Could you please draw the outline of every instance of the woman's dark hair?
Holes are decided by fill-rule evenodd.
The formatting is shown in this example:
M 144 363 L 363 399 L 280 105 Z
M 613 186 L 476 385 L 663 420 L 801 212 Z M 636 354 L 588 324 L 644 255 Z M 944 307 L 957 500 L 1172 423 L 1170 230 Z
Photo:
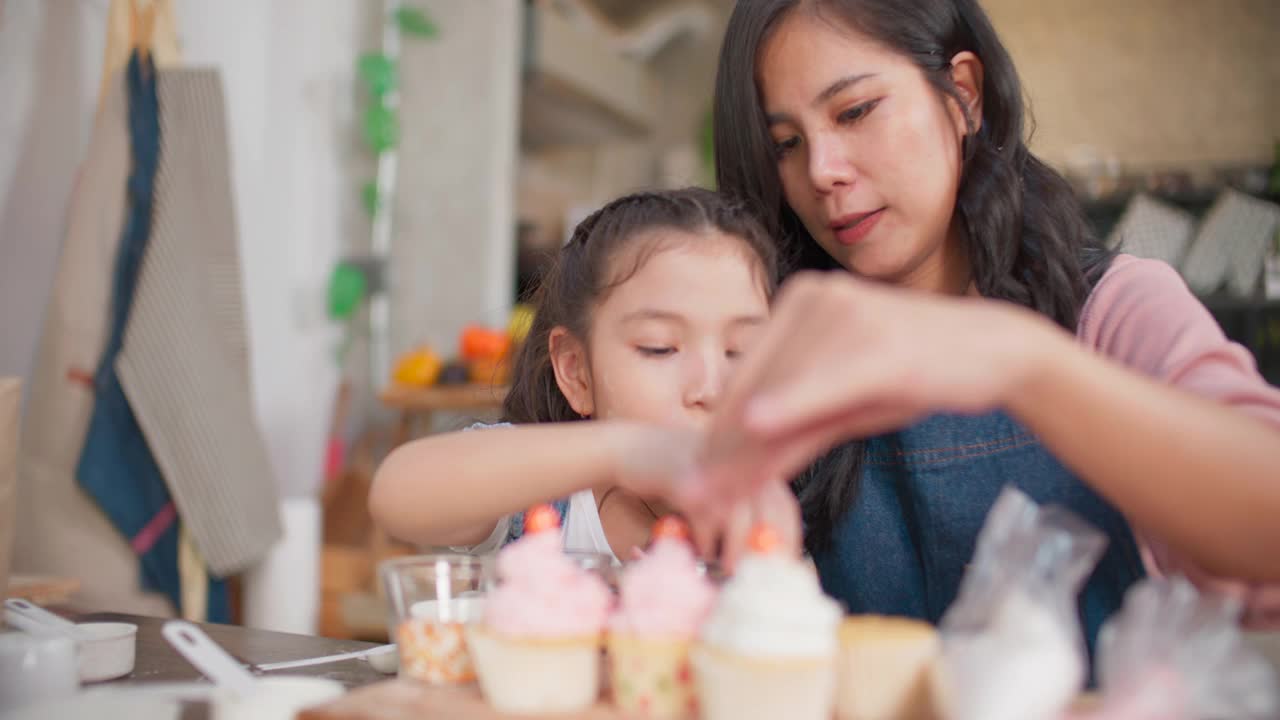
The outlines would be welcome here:
M 742 198 L 762 211 L 766 228 L 777 240 L 787 262 L 786 271 L 838 268 L 837 263 L 813 240 L 795 213 L 786 205 L 777 168 L 777 158 L 757 88 L 757 61 L 761 48 L 784 17 L 797 10 L 832 16 L 833 20 L 911 59 L 941 96 L 967 108 L 951 78 L 951 59 L 960 52 L 971 51 L 983 62 L 984 74 L 981 123 L 970 117 L 956 206 L 975 285 L 982 296 L 1009 301 L 1038 311 L 1072 332 L 1091 286 L 1109 265 L 1112 254 L 1098 241 L 1067 181 L 1027 150 L 1023 92 L 1014 64 L 977 0 L 739 0 L 731 16 L 721 51 L 715 91 L 714 143 L 719 189 Z M 861 441 L 836 447 L 794 482 L 806 524 L 806 544 L 811 552 L 828 547 L 836 524 L 856 499 L 863 452 Z
M 772 297 L 778 278 L 777 249 L 757 218 L 741 202 L 704 188 L 688 188 L 680 190 L 641 192 L 619 198 L 602 207 L 579 224 L 542 281 L 534 297 L 535 318 L 527 338 L 516 355 L 511 388 L 504 402 L 504 421 L 515 423 L 562 422 L 581 419 L 564 397 L 556 381 L 548 347 L 550 332 L 557 327 L 563 327 L 585 343 L 589 334 L 592 311 L 608 292 L 630 278 L 652 253 L 663 248 L 649 233 L 659 230 L 675 230 L 694 236 L 714 230 L 741 241 L 744 247 L 759 264 L 759 271 L 767 296 Z M 650 244 L 638 247 L 630 267 L 621 274 L 615 266 L 624 249 L 646 240 Z

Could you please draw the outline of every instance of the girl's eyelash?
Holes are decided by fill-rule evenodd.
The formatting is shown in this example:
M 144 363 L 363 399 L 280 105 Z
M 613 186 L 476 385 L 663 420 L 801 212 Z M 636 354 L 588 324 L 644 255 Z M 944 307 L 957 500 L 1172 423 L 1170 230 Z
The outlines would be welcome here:
M 671 347 L 655 347 L 639 346 L 635 349 L 643 355 L 654 357 L 660 357 L 667 356 L 675 352 L 675 348 Z

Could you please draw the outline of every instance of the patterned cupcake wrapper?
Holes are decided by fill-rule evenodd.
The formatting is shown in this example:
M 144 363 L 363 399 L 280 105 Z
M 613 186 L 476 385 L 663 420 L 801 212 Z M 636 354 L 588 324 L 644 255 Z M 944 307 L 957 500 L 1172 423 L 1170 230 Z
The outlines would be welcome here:
M 625 712 L 648 718 L 691 718 L 697 716 L 697 700 L 689 659 L 689 643 L 682 641 L 663 641 L 616 638 L 609 642 L 611 686 L 614 704 Z

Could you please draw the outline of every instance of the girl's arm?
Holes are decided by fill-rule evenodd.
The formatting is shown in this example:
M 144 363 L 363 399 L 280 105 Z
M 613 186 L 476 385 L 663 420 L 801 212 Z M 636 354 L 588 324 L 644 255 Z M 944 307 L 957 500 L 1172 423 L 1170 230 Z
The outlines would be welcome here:
M 383 529 L 399 539 L 419 545 L 457 546 L 478 544 L 488 536 L 501 518 L 515 511 L 590 488 L 618 484 L 641 494 L 662 495 L 692 459 L 692 442 L 684 435 L 633 424 L 605 421 L 586 421 L 560 424 L 523 425 L 437 435 L 407 443 L 393 451 L 376 472 L 368 501 L 372 516 Z

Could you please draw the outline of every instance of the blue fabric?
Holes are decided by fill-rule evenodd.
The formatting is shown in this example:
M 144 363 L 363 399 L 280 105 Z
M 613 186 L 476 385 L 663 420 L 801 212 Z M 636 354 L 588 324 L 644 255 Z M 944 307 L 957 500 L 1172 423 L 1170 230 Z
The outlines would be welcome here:
M 523 535 L 524 527 L 524 511 L 519 511 L 512 514 L 508 536 L 504 543 L 509 543 L 518 539 Z M 550 504 L 557 512 L 560 518 L 560 526 L 564 528 L 569 507 L 569 498 L 554 501 Z
M 179 520 L 165 521 L 166 516 L 174 513 L 168 488 L 116 375 L 115 363 L 122 347 L 129 316 L 150 233 L 154 184 L 160 153 L 159 107 L 155 70 L 150 60 L 142 61 L 135 52 L 127 66 L 127 84 L 132 167 L 127 187 L 126 216 L 113 276 L 108 339 L 94 377 L 94 405 L 77 469 L 78 483 L 140 554 L 141 576 L 145 588 L 164 593 L 181 612 L 181 581 L 178 568 Z M 210 577 L 207 618 L 211 622 L 228 622 L 231 616 L 226 582 Z M 157 528 L 163 530 L 147 541 Z
M 868 440 L 858 499 L 835 529 L 832 547 L 814 558 L 825 589 L 852 612 L 902 615 L 937 622 L 955 598 L 985 517 L 1005 484 L 1016 486 L 1040 504 L 1054 504 L 1067 508 L 1105 533 L 1109 540 L 1107 551 L 1079 597 L 1080 615 L 1091 657 L 1100 625 L 1121 606 L 1124 592 L 1145 574 L 1136 543 L 1126 519 L 1046 451 L 1034 437 L 1004 412 L 978 416 L 936 415 L 900 432 Z

